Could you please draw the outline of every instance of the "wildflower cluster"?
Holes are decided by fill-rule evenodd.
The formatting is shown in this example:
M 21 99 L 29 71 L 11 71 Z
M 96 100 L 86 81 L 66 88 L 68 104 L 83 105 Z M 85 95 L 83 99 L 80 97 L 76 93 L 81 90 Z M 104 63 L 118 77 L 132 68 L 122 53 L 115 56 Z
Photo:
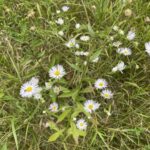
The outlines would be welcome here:
M 46 115 L 55 118 L 52 120 L 47 120 L 48 126 L 55 131 L 58 135 L 62 136 L 62 132 L 66 132 L 70 136 L 71 134 L 77 143 L 77 141 L 79 136 L 86 136 L 86 131 L 94 119 L 94 117 L 97 117 L 97 112 L 101 112 L 100 107 L 102 102 L 112 102 L 115 95 L 115 91 L 113 88 L 113 83 L 109 79 L 105 80 L 108 76 L 101 75 L 95 79 L 94 76 L 91 80 L 90 75 L 84 70 L 88 70 L 88 63 L 96 63 L 101 62 L 101 57 L 102 50 L 96 50 L 92 51 L 87 45 L 94 37 L 90 33 L 82 31 L 82 33 L 73 36 L 73 32 L 70 37 L 64 38 L 65 34 L 66 34 L 63 27 L 67 21 L 62 17 L 57 16 L 54 21 L 55 25 L 60 29 L 56 31 L 58 36 L 64 40 L 62 46 L 69 51 L 69 54 L 75 56 L 74 63 L 71 63 L 67 60 L 63 60 L 63 62 L 67 62 L 63 65 L 55 62 L 49 65 L 52 65 L 47 73 L 50 79 L 45 82 L 45 86 L 41 87 L 39 85 L 39 79 L 35 77 L 32 78 L 21 86 L 20 93 L 21 97 L 26 98 L 33 98 L 37 100 L 41 100 L 43 103 L 49 99 L 49 106 L 42 112 Z M 115 55 L 119 56 L 119 58 L 127 58 L 134 54 L 134 49 L 130 48 L 130 46 L 123 46 L 124 42 L 116 40 L 114 35 L 109 38 L 112 43 L 112 49 L 116 48 L 115 49 Z M 129 42 L 133 42 L 136 37 L 136 32 L 132 30 L 129 30 L 126 35 L 125 32 L 117 26 L 113 26 L 113 32 L 118 35 L 122 37 Z M 69 80 L 67 77 L 75 70 L 78 74 L 85 73 L 85 79 L 80 81 L 79 85 L 71 85 Z M 119 59 L 115 65 L 110 68 L 112 74 L 119 72 L 123 73 L 123 70 L 129 66 Z M 66 13 L 72 9 L 68 6 L 63 6 L 61 9 L 56 11 L 56 16 L 62 13 Z M 150 55 L 150 42 L 145 42 L 145 50 L 148 55 Z M 74 30 L 78 30 L 82 29 L 82 24 L 78 23 L 74 23 Z M 58 126 L 61 121 L 64 127 L 61 130 Z M 110 112 L 106 111 L 108 116 L 112 115 Z M 62 122 L 68 122 L 67 127 Z M 51 135 L 49 141 L 54 141 Z M 59 99 L 65 99 L 65 101 L 61 100 Z M 87 83 L 84 82 L 88 79 Z

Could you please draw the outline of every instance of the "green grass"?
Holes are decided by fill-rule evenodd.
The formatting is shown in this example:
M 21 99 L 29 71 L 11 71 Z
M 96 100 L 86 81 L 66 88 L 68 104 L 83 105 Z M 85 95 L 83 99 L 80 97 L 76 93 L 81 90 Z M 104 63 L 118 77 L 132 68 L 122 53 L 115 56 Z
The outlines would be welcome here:
M 135 0 L 131 3 L 122 4 L 121 0 L 67 0 L 69 1 L 58 0 L 0 0 L 0 119 L 0 150 L 85 150 L 140 150 L 150 150 L 150 57 L 145 53 L 144 43 L 150 41 L 150 23 L 147 23 L 143 20 L 149 15 L 150 9 L 150 2 L 147 0 Z M 84 96 L 90 99 L 94 99 L 101 103 L 101 107 L 93 116 L 92 120 L 89 124 L 86 137 L 79 137 L 78 145 L 71 136 L 67 137 L 67 132 L 64 132 L 55 142 L 48 142 L 49 137 L 55 132 L 49 128 L 44 128 L 43 124 L 52 119 L 50 114 L 43 114 L 43 110 L 47 109 L 52 100 L 48 93 L 44 93 L 44 103 L 32 99 L 26 100 L 19 95 L 21 85 L 32 77 L 35 76 L 39 77 L 41 87 L 49 79 L 48 70 L 54 65 L 59 63 L 63 65 L 67 72 L 63 86 L 73 90 L 79 88 L 83 90 L 88 86 L 90 89 Z M 86 33 L 91 37 L 90 41 L 86 43 L 78 40 L 82 50 L 90 51 L 90 56 L 82 58 L 74 55 L 75 50 L 67 48 L 64 44 L 72 37 L 81 35 Z M 106 101 L 100 96 L 100 92 L 91 90 L 91 88 L 95 80 L 101 77 L 107 79 L 114 93 L 113 100 Z M 116 48 L 112 46 L 113 42 L 109 40 L 110 36 L 116 37 L 114 41 L 121 41 L 125 47 L 130 47 L 133 52 L 131 56 L 127 57 L 116 54 Z M 112 74 L 111 70 L 120 60 L 124 61 L 127 66 L 123 74 L 119 73 Z M 72 98 L 57 98 L 61 105 L 69 103 L 75 104 L 75 101 L 82 103 L 83 100 L 77 99 L 76 95 Z M 132 27 L 136 33 L 136 37 L 134 41 L 130 41 L 126 40 L 125 36 Z M 69 128 L 70 119 L 67 119 L 57 125 L 62 129 Z M 90 63 L 90 58 L 100 53 L 101 60 L 96 63 Z M 115 24 L 126 33 L 124 35 L 120 35 L 112 30 Z M 61 26 L 55 25 L 55 20 L 60 17 L 65 18 L 65 24 Z M 70 7 L 69 11 L 58 14 L 56 14 L 56 10 L 58 10 L 65 5 Z M 133 15 L 129 17 L 124 16 L 124 11 L 129 8 L 133 11 Z M 75 30 L 75 23 L 81 23 L 81 29 Z M 59 30 L 64 30 L 65 35 L 62 37 L 57 34 Z M 35 14 L 31 17 L 27 17 L 33 10 Z M 107 115 L 106 111 L 110 111 L 111 116 Z M 87 61 L 87 66 L 83 65 L 84 61 Z M 35 31 L 30 29 L 35 25 Z M 96 5 L 96 10 L 91 6 Z

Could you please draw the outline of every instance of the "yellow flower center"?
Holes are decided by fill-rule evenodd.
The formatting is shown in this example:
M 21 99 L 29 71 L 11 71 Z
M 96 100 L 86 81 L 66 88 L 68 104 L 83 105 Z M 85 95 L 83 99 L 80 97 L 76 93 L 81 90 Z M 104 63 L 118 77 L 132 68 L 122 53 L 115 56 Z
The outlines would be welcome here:
M 54 74 L 57 76 L 61 75 L 60 74 L 60 71 L 58 70 L 56 70 Z
M 84 124 L 82 123 L 80 123 L 81 128 Z
M 101 83 L 99 83 L 99 86 L 102 87 L 104 85 L 101 81 Z
M 93 109 L 93 105 L 91 104 L 87 107 L 92 110 Z
M 110 96 L 108 95 L 110 94 L 106 93 L 103 95 L 107 98 Z
M 33 88 L 30 86 L 26 88 L 25 91 L 27 92 L 31 92 Z
M 125 50 L 124 53 L 127 54 L 128 54 L 128 50 Z
M 53 106 L 53 108 L 51 108 L 55 111 L 56 110 L 56 106 Z

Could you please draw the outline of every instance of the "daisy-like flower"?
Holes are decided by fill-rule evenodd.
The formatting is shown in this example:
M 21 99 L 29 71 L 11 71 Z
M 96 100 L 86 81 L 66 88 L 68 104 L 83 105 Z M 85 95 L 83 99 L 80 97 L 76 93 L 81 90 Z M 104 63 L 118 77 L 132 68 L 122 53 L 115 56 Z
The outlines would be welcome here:
M 75 26 L 76 29 L 79 29 L 80 28 L 80 24 L 78 22 Z
M 67 12 L 69 9 L 69 7 L 67 6 L 63 6 L 62 9 L 62 11 Z
M 131 41 L 134 40 L 135 36 L 136 36 L 135 32 L 131 31 L 129 31 L 127 35 L 127 39 Z
M 100 104 L 92 100 L 87 100 L 84 104 L 84 108 L 87 112 L 91 113 L 95 111 L 99 108 Z
M 74 38 L 70 39 L 67 43 L 64 44 L 69 48 L 76 47 L 76 40 Z
M 95 81 L 95 85 L 94 83 L 96 89 L 102 89 L 106 88 L 108 84 L 106 80 L 104 79 L 99 79 Z
M 132 54 L 132 52 L 130 48 L 118 48 L 117 51 L 117 53 L 124 54 L 122 55 L 128 56 Z
M 80 130 L 86 130 L 87 126 L 87 122 L 83 119 L 79 119 L 76 124 L 77 128 Z
M 64 32 L 63 31 L 59 31 L 58 33 L 60 36 L 64 36 Z
M 111 90 L 105 89 L 104 89 L 101 94 L 101 96 L 105 98 L 105 99 L 109 99 L 113 98 L 113 94 Z
M 75 45 L 75 48 L 79 49 L 80 47 L 80 46 L 77 42 Z
M 89 54 L 89 52 L 80 51 L 76 51 L 75 54 L 77 56 L 88 56 Z
M 58 104 L 56 102 L 52 102 L 54 103 L 50 104 L 49 109 L 51 112 L 57 112 L 58 110 Z
M 20 93 L 21 96 L 24 97 L 30 98 L 36 95 L 36 94 L 40 94 L 40 93 L 42 89 L 42 87 L 41 89 L 38 85 L 39 80 L 37 78 L 33 77 L 31 80 L 25 83 L 21 86 Z
M 55 21 L 57 24 L 62 25 L 64 24 L 64 20 L 61 18 L 57 18 L 59 19 Z
M 150 42 L 146 42 L 148 43 L 145 43 L 145 49 L 147 50 L 145 50 L 148 54 L 150 57 Z
M 126 66 L 123 61 L 119 62 L 112 70 L 112 72 L 120 71 L 122 74 L 122 72 L 126 67 Z
M 58 65 L 52 67 L 49 71 L 49 76 L 52 78 L 57 79 L 61 79 L 66 73 L 63 67 L 63 66 L 58 64 Z
M 86 35 L 84 35 L 80 37 L 80 40 L 83 41 L 89 41 L 90 39 L 90 37 Z

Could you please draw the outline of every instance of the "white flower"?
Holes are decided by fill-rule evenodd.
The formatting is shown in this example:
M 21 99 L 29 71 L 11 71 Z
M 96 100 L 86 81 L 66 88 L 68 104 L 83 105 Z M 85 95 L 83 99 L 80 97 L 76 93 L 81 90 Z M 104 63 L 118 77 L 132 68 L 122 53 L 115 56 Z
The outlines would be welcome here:
M 150 42 L 146 42 L 148 43 L 145 43 L 145 49 L 147 50 L 145 50 L 149 55 L 150 57 Z
M 75 48 L 79 49 L 80 47 L 78 43 L 76 43 L 75 46 Z
M 123 61 L 119 62 L 112 70 L 112 72 L 120 71 L 121 73 L 126 67 L 126 66 Z
M 78 22 L 75 26 L 76 29 L 79 29 L 80 28 L 80 24 Z
M 57 24 L 62 25 L 64 24 L 64 20 L 61 18 L 57 18 L 59 19 L 55 21 Z
M 124 35 L 124 31 L 120 29 L 118 32 L 120 35 Z
M 45 82 L 45 86 L 46 90 L 50 90 L 52 88 L 52 84 L 49 82 Z
M 90 37 L 86 35 L 84 35 L 80 37 L 80 40 L 83 41 L 89 41 L 90 39 Z
M 80 51 L 76 51 L 75 54 L 77 56 L 88 56 L 89 54 L 89 52 Z
M 124 54 L 122 55 L 128 56 L 132 54 L 132 52 L 130 48 L 118 48 L 117 51 L 117 53 Z
M 54 86 L 53 89 L 54 93 L 56 93 L 58 95 L 60 93 L 61 89 L 62 88 L 58 86 Z
M 113 94 L 111 90 L 105 89 L 104 89 L 101 94 L 101 96 L 105 98 L 105 99 L 109 99 L 113 98 Z
M 32 98 L 30 97 L 37 95 L 35 94 L 40 94 L 40 93 L 42 89 L 42 87 L 41 89 L 38 85 L 39 80 L 37 78 L 33 77 L 32 79 L 31 77 L 31 80 L 27 82 L 22 85 L 20 91 L 20 95 L 23 97 Z
M 94 63 L 97 63 L 100 58 L 98 57 L 97 57 L 91 61 Z
M 92 100 L 87 100 L 84 104 L 84 108 L 87 112 L 91 113 L 95 111 L 99 108 L 100 104 Z
M 84 119 L 79 119 L 76 124 L 77 128 L 80 130 L 86 130 L 87 126 L 87 124 Z
M 60 36 L 64 36 L 64 32 L 63 31 L 59 31 L 58 33 Z
M 37 100 L 42 99 L 42 97 L 41 93 L 36 93 L 34 96 L 35 99 Z
M 62 11 L 59 10 L 57 10 L 56 13 L 58 14 Z
M 119 27 L 117 26 L 113 26 L 113 30 L 116 31 L 120 30 L 119 29 Z
M 69 7 L 67 6 L 63 6 L 62 9 L 62 11 L 67 12 L 69 9 Z
M 78 119 L 75 117 L 74 116 L 73 121 L 76 121 Z
M 116 47 L 118 47 L 123 44 L 119 41 L 116 42 L 113 42 L 113 46 Z
M 49 109 L 51 112 L 57 112 L 58 110 L 58 104 L 56 102 L 52 102 L 54 103 L 50 104 Z
M 64 44 L 69 48 L 71 48 L 76 46 L 76 40 L 73 38 L 71 39 L 66 43 Z
M 61 79 L 66 73 L 63 67 L 63 66 L 58 64 L 58 65 L 52 67 L 49 71 L 49 76 L 52 78 L 57 79 Z
M 131 31 L 129 31 L 127 35 L 127 39 L 131 41 L 132 39 L 133 41 L 136 35 L 135 32 Z
M 108 84 L 106 80 L 104 79 L 100 79 L 96 80 L 95 84 L 95 88 L 98 89 L 102 89 L 106 88 Z
M 86 66 L 87 65 L 87 61 L 84 61 L 84 63 L 82 63 Z

